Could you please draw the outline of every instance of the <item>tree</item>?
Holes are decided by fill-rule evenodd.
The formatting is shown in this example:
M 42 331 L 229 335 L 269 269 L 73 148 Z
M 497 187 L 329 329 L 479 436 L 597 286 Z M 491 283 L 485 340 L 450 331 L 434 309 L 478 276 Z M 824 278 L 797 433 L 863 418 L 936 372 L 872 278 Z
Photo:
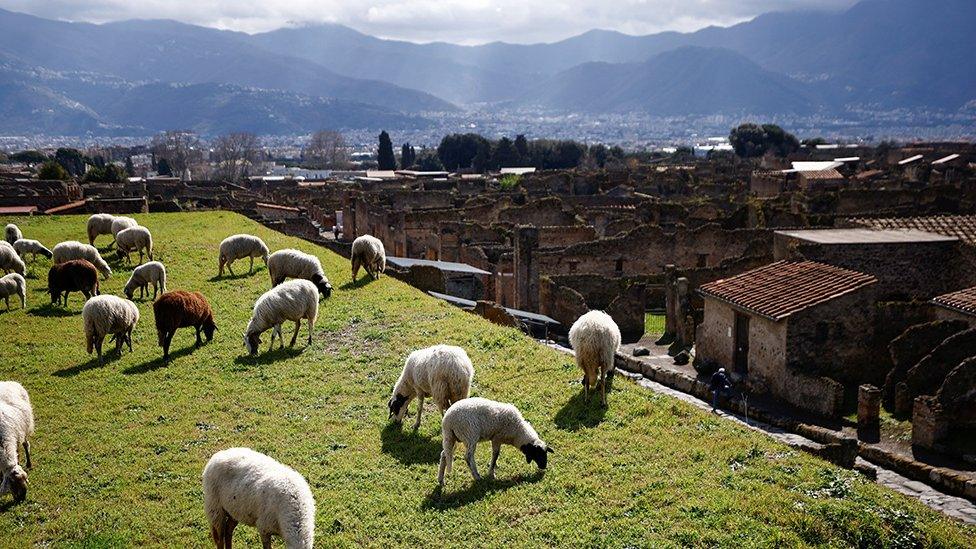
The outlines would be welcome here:
M 523 164 L 528 161 L 529 151 L 529 145 L 527 140 L 524 134 L 518 134 L 514 142 L 514 146 L 518 154 L 520 164 Z
M 379 170 L 396 170 L 396 161 L 393 150 L 392 142 L 388 133 L 384 129 L 379 136 L 379 147 L 377 160 Z
M 786 132 L 778 125 L 766 124 L 761 126 L 749 123 L 741 125 L 731 131 L 729 138 L 731 144 L 737 155 L 743 158 L 753 158 L 762 156 L 769 152 L 784 157 L 799 149 L 799 143 L 795 136 Z
M 470 133 L 466 134 L 451 134 L 444 137 L 437 149 L 439 159 L 446 170 L 452 171 L 470 168 L 476 155 L 483 150 L 485 145 L 489 145 L 487 139 L 477 134 Z M 487 154 L 490 154 L 490 148 Z
M 63 181 L 71 178 L 70 174 L 57 161 L 52 160 L 42 163 L 37 173 L 39 179 L 44 180 L 59 180 Z
M 483 140 L 478 143 L 478 149 L 476 154 L 471 161 L 472 166 L 476 172 L 483 173 L 489 170 L 492 156 L 492 147 L 490 142 L 486 140 Z
M 58 148 L 55 154 L 55 159 L 71 176 L 78 177 L 84 174 L 88 160 L 79 150 L 72 148 Z
M 172 168 L 166 158 L 160 158 L 157 164 L 157 173 L 161 176 L 173 176 Z
M 408 143 L 404 143 L 401 148 L 401 159 L 400 161 L 401 169 L 407 169 L 414 166 L 417 157 L 415 148 Z
M 135 169 L 133 164 L 131 155 L 126 157 L 124 167 L 128 177 L 135 177 Z
M 203 157 L 202 148 L 199 140 L 195 134 L 186 130 L 171 130 L 157 135 L 152 139 L 151 147 L 156 156 L 167 161 L 171 174 L 181 178 L 186 178 L 192 165 L 201 161 Z M 158 173 L 163 174 L 163 170 L 157 166 Z
M 95 166 L 88 170 L 83 179 L 84 182 L 115 183 L 121 183 L 126 181 L 126 174 L 123 168 L 115 164 L 108 164 L 101 167 Z
M 49 159 L 47 155 L 39 151 L 33 150 L 26 150 L 20 152 L 14 153 L 9 156 L 10 161 L 24 163 L 31 166 L 45 162 Z
M 218 137 L 214 142 L 212 159 L 216 167 L 215 177 L 219 179 L 234 182 L 240 182 L 247 178 L 255 164 L 260 161 L 260 143 L 257 136 L 248 132 L 237 132 Z
M 440 171 L 444 170 L 444 167 L 440 160 L 436 150 L 432 149 L 423 148 L 417 156 L 415 164 L 418 169 L 422 171 Z
M 517 167 L 520 163 L 520 156 L 512 141 L 506 137 L 502 137 L 498 142 L 494 149 L 491 163 L 493 168 L 510 167 Z
M 307 167 L 325 169 L 347 169 L 349 165 L 349 157 L 343 135 L 339 131 L 329 130 L 320 130 L 313 134 L 308 144 L 303 151 L 303 162 Z

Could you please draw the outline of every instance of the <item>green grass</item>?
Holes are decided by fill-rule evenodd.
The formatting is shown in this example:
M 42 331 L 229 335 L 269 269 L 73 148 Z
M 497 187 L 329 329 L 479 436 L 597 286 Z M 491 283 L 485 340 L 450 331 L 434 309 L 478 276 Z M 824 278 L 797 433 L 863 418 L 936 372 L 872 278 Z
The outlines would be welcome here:
M 644 335 L 660 335 L 664 333 L 665 329 L 665 315 L 660 315 L 649 313 L 645 313 L 645 324 Z
M 47 262 L 33 266 L 27 311 L 0 312 L 1 377 L 21 381 L 32 394 L 37 423 L 28 501 L 14 506 L 0 499 L 0 544 L 7 546 L 49 545 L 75 547 L 207 546 L 209 530 L 202 509 L 200 475 L 206 460 L 217 450 L 241 444 L 269 454 L 305 474 L 316 497 L 318 546 L 753 546 L 768 545 L 889 546 L 972 546 L 976 533 L 898 494 L 689 406 L 618 379 L 606 411 L 582 404 L 578 372 L 569 358 L 534 342 L 513 329 L 498 327 L 424 295 L 391 278 L 351 285 L 348 262 L 318 247 L 278 234 L 231 213 L 136 215 L 155 234 L 157 257 L 168 265 L 170 289 L 200 289 L 214 305 L 219 329 L 213 342 L 194 351 L 192 330 L 182 330 L 174 339 L 170 366 L 160 362 L 149 302 L 141 302 L 142 319 L 133 336 L 134 350 L 99 367 L 84 351 L 78 294 L 66 312 L 50 308 L 44 290 Z M 544 476 L 528 465 L 516 448 L 503 448 L 496 481 L 473 482 L 460 456 L 443 494 L 434 489 L 440 442 L 438 413 L 430 409 L 418 434 L 394 428 L 387 421 L 386 402 L 407 351 L 443 341 L 467 348 L 476 366 L 474 394 L 515 403 L 556 451 Z M 217 243 L 237 231 L 258 234 L 273 248 L 296 247 L 320 256 L 337 292 L 322 306 L 313 345 L 244 358 L 241 337 L 254 299 L 270 286 L 264 265 L 251 277 L 237 263 L 238 278 L 215 279 Z M 26 236 L 50 244 L 67 239 L 84 239 L 84 216 L 17 218 Z M 119 267 L 102 291 L 118 294 L 130 271 Z M 238 529 L 241 546 L 258 546 L 253 528 Z M 491 445 L 480 445 L 477 459 L 485 468 Z

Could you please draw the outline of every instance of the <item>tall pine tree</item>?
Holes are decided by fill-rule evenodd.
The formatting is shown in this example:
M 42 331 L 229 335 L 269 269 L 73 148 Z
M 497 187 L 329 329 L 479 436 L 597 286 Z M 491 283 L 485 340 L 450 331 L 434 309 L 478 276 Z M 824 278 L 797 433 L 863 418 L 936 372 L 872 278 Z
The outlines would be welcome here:
M 390 136 L 386 131 L 382 131 L 379 136 L 378 167 L 379 170 L 396 170 L 396 161 Z

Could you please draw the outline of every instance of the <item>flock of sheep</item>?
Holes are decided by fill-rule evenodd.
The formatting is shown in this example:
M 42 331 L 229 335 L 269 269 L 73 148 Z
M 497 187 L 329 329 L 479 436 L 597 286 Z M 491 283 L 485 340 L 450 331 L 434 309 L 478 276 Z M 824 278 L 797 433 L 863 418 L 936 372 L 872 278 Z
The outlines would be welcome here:
M 70 291 L 81 291 L 87 300 L 82 311 L 88 353 L 96 352 L 101 363 L 103 338 L 111 336 L 119 353 L 124 345 L 132 351 L 132 332 L 139 320 L 139 310 L 131 300 L 137 288 L 143 298 L 153 286 L 153 309 L 159 344 L 167 361 L 171 339 L 178 328 L 195 327 L 197 345 L 202 344 L 201 333 L 210 341 L 217 329 L 210 304 L 200 292 L 166 291 L 166 268 L 161 262 L 153 261 L 151 232 L 131 218 L 99 214 L 89 218 L 87 228 L 89 243 L 63 242 L 49 250 L 35 240 L 26 240 L 15 224 L 6 225 L 6 240 L 0 243 L 0 269 L 13 272 L 0 279 L 0 298 L 19 294 L 22 307 L 27 306 L 23 257 L 38 254 L 53 259 L 48 288 L 53 304 L 66 304 Z M 490 441 L 493 449 L 487 476 L 493 477 L 502 445 L 518 447 L 528 463 L 535 462 L 540 470 L 546 470 L 549 453 L 553 452 L 514 405 L 469 396 L 474 373 L 472 361 L 462 347 L 437 345 L 410 352 L 388 402 L 389 417 L 399 425 L 407 415 L 410 401 L 417 399 L 417 416 L 412 428 L 419 429 L 425 398 L 431 398 L 442 415 L 442 448 L 437 480 L 441 487 L 450 471 L 457 442 L 465 444 L 465 460 L 474 479 L 481 479 L 474 457 L 478 442 Z M 203 470 L 204 506 L 211 525 L 211 535 L 218 549 L 231 547 L 233 531 L 240 522 L 258 529 L 265 547 L 270 547 L 271 535 L 278 535 L 289 548 L 311 548 L 314 535 L 315 502 L 307 481 L 297 471 L 249 448 L 231 448 L 214 453 Z M 271 253 L 261 238 L 241 233 L 224 239 L 219 246 L 218 273 L 222 277 L 225 265 L 233 276 L 232 263 L 249 258 L 249 273 L 253 273 L 254 258 L 262 258 L 268 269 L 273 287 L 258 298 L 244 334 L 244 346 L 250 354 L 257 354 L 262 333 L 272 329 L 270 351 L 276 336 L 283 348 L 282 325 L 286 320 L 296 323 L 290 346 L 295 344 L 303 319 L 308 323 L 308 344 L 317 317 L 319 299 L 331 296 L 332 288 L 317 257 L 290 248 Z M 19 464 L 18 447 L 23 447 L 27 469 L 31 468 L 29 436 L 34 432 L 33 413 L 27 391 L 17 382 L 0 382 L 0 465 L 3 475 L 0 493 L 12 493 L 18 502 L 27 496 L 27 473 Z M 589 311 L 576 321 L 568 334 L 584 377 L 582 381 L 587 401 L 591 385 L 600 385 L 602 406 L 606 405 L 605 389 L 621 336 L 616 323 L 602 311 Z M 107 279 L 112 271 L 93 245 L 96 237 L 113 234 L 120 259 L 135 251 L 151 260 L 134 269 L 123 290 L 127 299 L 99 293 L 98 273 Z M 356 239 L 352 247 L 352 276 L 355 281 L 361 266 L 374 280 L 385 270 L 385 253 L 382 242 L 367 234 Z

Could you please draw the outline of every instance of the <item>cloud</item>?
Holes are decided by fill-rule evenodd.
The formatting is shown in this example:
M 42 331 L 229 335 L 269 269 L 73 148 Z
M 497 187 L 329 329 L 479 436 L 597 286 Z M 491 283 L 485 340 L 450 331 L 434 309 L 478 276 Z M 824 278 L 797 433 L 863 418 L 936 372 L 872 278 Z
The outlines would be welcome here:
M 749 19 L 764 12 L 804 9 L 841 9 L 852 5 L 856 0 L 440 0 L 260 0 L 139 0 L 0 0 L 0 7 L 48 18 L 100 23 L 128 19 L 173 19 L 187 23 L 247 32 L 262 32 L 282 27 L 339 22 L 371 35 L 422 42 L 439 41 L 472 44 L 498 40 L 521 43 L 558 40 L 596 28 L 614 30 L 630 34 L 647 34 L 666 30 L 691 31 L 709 25 L 727 25 Z

